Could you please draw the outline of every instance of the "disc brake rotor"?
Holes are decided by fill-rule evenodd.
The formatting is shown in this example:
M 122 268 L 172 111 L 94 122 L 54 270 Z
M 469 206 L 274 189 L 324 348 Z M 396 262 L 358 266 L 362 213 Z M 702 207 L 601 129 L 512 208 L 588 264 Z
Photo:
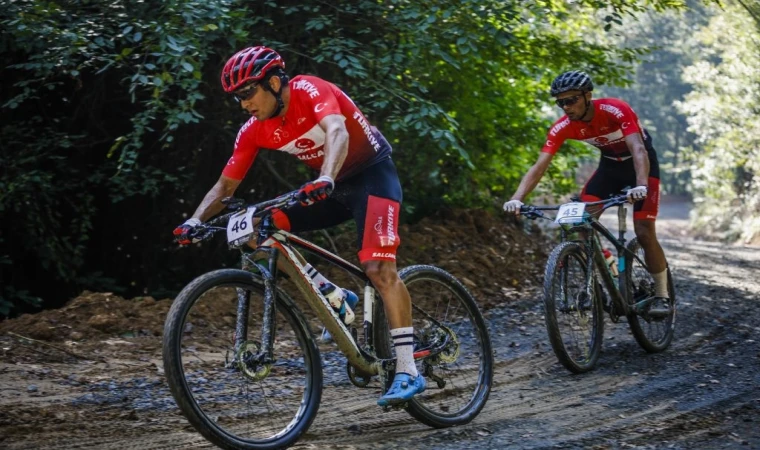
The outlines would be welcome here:
M 437 334 L 442 334 L 441 338 L 448 338 L 449 342 L 446 346 L 437 356 L 440 362 L 445 363 L 452 363 L 456 361 L 460 353 L 460 344 L 455 333 L 448 327 L 441 326 L 441 329 L 436 331 Z
M 255 360 L 260 351 L 261 347 L 260 343 L 253 341 L 247 341 L 241 346 L 236 355 L 235 359 L 238 368 L 245 376 L 253 381 L 260 381 L 267 377 L 271 371 L 271 364 L 266 364 L 260 363 Z

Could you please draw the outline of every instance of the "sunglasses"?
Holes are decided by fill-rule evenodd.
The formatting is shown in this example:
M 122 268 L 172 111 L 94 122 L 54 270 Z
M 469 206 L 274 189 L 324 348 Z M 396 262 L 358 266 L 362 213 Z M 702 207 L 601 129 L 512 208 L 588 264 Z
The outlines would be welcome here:
M 236 101 L 241 102 L 250 99 L 255 93 L 260 83 L 253 83 L 246 87 L 237 91 L 233 92 L 233 96 Z
M 558 99 L 554 102 L 561 108 L 566 106 L 570 106 L 576 103 L 583 96 L 581 95 L 577 95 L 575 96 L 569 97 L 561 99 Z

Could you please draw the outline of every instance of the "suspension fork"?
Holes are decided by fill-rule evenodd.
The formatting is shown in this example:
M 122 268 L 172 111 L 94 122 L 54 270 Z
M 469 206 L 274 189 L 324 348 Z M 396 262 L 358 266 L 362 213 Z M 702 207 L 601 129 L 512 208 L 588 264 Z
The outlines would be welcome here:
M 261 274 L 264 284 L 264 301 L 261 336 L 262 347 L 259 356 L 263 355 L 264 362 L 273 360 L 273 352 L 276 323 L 276 278 L 278 273 L 277 264 L 279 252 L 275 247 L 266 250 L 268 257 L 266 266 L 252 261 L 244 260 L 244 268 L 253 264 Z M 250 308 L 250 292 L 239 288 L 237 290 L 238 299 L 234 346 L 235 352 L 238 353 L 247 340 L 248 332 L 248 319 Z
M 245 342 L 248 334 L 248 320 L 250 305 L 250 291 L 245 290 L 240 288 L 236 288 L 238 300 L 234 344 L 235 355 L 237 354 Z
M 276 328 L 276 291 L 277 263 L 279 252 L 277 248 L 273 248 L 269 251 L 268 266 L 268 272 L 264 278 L 265 293 L 264 298 L 262 339 L 261 337 L 262 344 L 261 355 L 264 355 L 266 362 L 271 362 L 275 359 L 273 355 L 274 349 L 274 340 Z

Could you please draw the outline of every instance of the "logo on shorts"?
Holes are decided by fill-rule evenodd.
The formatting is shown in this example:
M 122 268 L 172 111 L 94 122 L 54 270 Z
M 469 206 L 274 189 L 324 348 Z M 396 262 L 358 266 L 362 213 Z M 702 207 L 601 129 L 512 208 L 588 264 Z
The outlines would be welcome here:
M 373 259 L 374 258 L 385 258 L 396 259 L 396 255 L 392 253 L 374 252 L 372 254 Z
M 389 245 L 393 245 L 395 241 L 396 237 L 394 230 L 394 216 L 395 208 L 393 205 L 389 205 L 387 215 L 387 228 L 386 233 L 389 241 Z
M 383 216 L 378 216 L 376 222 L 373 227 L 379 239 L 381 246 L 385 247 L 394 245 L 396 238 L 394 224 L 395 226 L 395 211 L 396 209 L 394 205 L 388 205 L 386 216 L 386 223 L 384 227 L 383 222 Z

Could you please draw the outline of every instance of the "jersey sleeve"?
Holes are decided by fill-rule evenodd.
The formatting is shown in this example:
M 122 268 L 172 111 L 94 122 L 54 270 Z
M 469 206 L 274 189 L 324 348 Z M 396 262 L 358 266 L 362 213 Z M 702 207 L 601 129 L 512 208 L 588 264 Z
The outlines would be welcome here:
M 547 138 L 541 152 L 548 153 L 554 155 L 568 138 L 570 138 L 569 134 L 570 128 L 570 120 L 565 116 L 558 120 L 549 130 L 547 134 Z
M 240 130 L 235 141 L 233 153 L 222 172 L 222 175 L 237 180 L 242 180 L 245 176 L 252 165 L 258 153 L 259 149 L 254 140 L 254 135 L 253 131 L 255 118 L 251 118 Z
M 333 89 L 340 91 L 335 87 L 326 81 L 316 77 L 305 77 L 300 81 L 312 84 L 314 89 L 308 90 L 302 98 L 306 107 L 312 110 L 317 123 L 321 121 L 326 116 L 334 114 L 342 114 L 339 102 Z M 297 84 L 294 89 L 300 89 Z
M 619 124 L 624 137 L 636 133 L 641 133 L 642 129 L 639 122 L 639 118 L 629 104 L 624 101 L 616 99 L 610 99 L 607 104 L 611 107 L 608 111 L 611 120 Z M 606 104 L 601 107 L 605 109 Z

